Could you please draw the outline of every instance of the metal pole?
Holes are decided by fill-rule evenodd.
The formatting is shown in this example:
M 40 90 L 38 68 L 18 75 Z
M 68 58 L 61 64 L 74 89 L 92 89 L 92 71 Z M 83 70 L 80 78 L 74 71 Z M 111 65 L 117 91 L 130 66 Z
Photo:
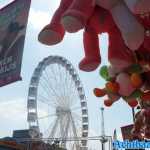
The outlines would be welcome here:
M 104 120 L 104 108 L 102 106 L 101 111 L 101 136 L 105 137 L 103 136 L 105 136 L 105 131 L 104 127 L 105 129 Z
M 103 142 L 102 141 L 101 147 L 102 145 L 102 150 L 105 150 L 105 146 Z
M 113 140 L 111 136 L 110 138 L 110 143 L 111 147 L 110 145 L 110 150 L 113 150 Z
M 105 150 L 105 141 L 106 143 L 105 138 L 105 131 L 104 118 L 104 109 L 105 108 L 101 107 L 101 135 L 102 137 L 101 142 L 102 150 Z
M 135 110 L 136 109 L 132 108 L 132 112 L 133 120 L 133 124 L 135 121 Z

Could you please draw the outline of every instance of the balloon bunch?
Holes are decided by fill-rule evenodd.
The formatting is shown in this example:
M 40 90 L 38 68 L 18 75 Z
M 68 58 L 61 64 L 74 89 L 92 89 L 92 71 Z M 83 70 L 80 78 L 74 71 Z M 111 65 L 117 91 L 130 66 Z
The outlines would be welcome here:
M 149 90 L 146 88 L 144 88 L 146 83 L 144 73 L 149 72 L 150 70 L 150 63 L 149 61 L 145 61 L 141 60 L 143 61 L 137 61 L 137 63 L 133 64 L 125 69 L 118 72 L 113 66 L 105 66 L 101 67 L 100 72 L 101 77 L 105 79 L 106 81 L 105 87 L 103 88 L 96 88 L 94 89 L 94 93 L 96 97 L 101 97 L 106 96 L 108 97 L 104 100 L 104 104 L 109 107 L 110 106 L 121 98 L 127 102 L 131 107 L 136 107 L 138 104 L 139 99 L 143 101 L 150 101 L 150 90 Z

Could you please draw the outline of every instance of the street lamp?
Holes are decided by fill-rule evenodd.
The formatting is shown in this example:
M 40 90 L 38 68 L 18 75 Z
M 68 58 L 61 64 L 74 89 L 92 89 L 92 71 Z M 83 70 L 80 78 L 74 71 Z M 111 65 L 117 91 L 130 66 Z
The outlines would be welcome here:
M 101 144 L 102 148 L 101 146 L 102 150 L 105 150 L 105 143 L 109 140 L 106 138 L 105 131 L 104 118 L 104 108 L 102 107 L 100 108 L 101 112 L 101 137 L 100 142 L 101 140 Z

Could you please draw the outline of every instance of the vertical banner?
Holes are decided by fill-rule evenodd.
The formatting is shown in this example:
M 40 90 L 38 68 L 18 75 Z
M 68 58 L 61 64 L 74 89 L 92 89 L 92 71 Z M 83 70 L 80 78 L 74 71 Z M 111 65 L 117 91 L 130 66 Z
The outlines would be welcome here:
M 16 81 L 21 80 L 21 75 L 20 77 L 22 60 L 24 45 L 25 37 L 29 11 L 31 0 L 14 0 L 13 2 L 9 4 L 5 7 L 0 10 L 0 87 Z
M 121 127 L 121 129 L 123 140 L 132 140 L 132 138 L 131 131 L 133 127 L 133 123 L 132 125 L 128 125 L 128 126 Z

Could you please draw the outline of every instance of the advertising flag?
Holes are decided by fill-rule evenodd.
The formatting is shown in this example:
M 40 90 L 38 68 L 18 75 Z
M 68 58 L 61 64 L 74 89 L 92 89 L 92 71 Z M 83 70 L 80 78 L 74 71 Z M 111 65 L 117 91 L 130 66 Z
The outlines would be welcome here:
M 26 31 L 27 24 L 29 11 L 31 0 L 14 0 L 13 2 L 9 4 L 5 7 L 0 10 L 0 87 L 16 81 L 21 80 L 21 68 L 22 60 Z
M 126 126 L 122 127 L 121 126 L 122 137 L 123 135 L 123 140 L 131 140 L 132 138 L 131 131 L 133 127 L 133 124 L 129 125 Z

